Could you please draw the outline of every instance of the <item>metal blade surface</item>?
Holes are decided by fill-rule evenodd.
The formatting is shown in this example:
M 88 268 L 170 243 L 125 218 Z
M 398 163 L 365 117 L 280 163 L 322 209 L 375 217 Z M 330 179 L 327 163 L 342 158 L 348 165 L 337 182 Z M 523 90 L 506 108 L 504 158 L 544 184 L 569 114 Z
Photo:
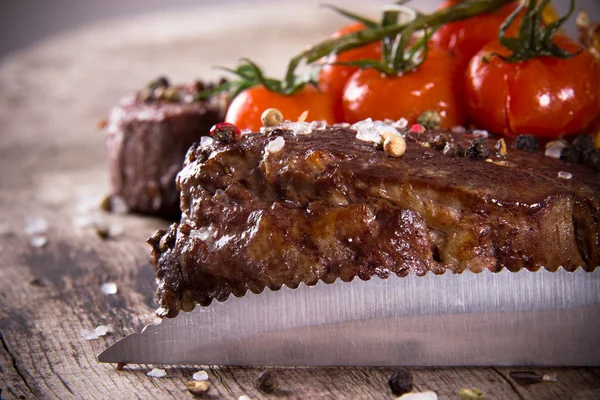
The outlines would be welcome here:
M 328 285 L 321 282 L 314 287 L 302 286 L 296 289 L 283 288 L 277 292 L 266 290 L 258 295 L 249 293 L 242 298 L 231 298 L 223 303 L 215 302 L 207 308 L 197 307 L 192 313 L 181 313 L 175 319 L 165 319 L 158 325 L 149 325 L 141 333 L 128 336 L 102 352 L 98 358 L 100 362 L 125 362 L 132 363 L 300 366 L 337 366 L 344 365 L 367 366 L 501 366 L 510 365 L 569 366 L 600 365 L 600 271 L 586 272 L 580 269 L 575 272 L 521 271 L 513 274 L 509 271 L 436 275 L 378 278 L 367 281 L 338 282 Z

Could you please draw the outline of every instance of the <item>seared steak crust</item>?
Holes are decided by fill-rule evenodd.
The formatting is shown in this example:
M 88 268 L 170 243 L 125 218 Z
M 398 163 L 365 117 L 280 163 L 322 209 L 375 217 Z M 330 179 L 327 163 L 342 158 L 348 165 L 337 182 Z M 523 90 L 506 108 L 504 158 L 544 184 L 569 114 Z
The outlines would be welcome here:
M 213 125 L 223 120 L 226 110 L 223 100 L 216 97 L 207 101 L 186 103 L 161 101 L 147 102 L 142 101 L 139 95 L 131 95 L 122 99 L 120 103 L 111 113 L 107 130 L 106 143 L 111 185 L 111 194 L 122 198 L 131 211 L 168 217 L 179 216 L 179 194 L 175 186 L 175 177 L 181 169 L 187 149 L 202 136 L 207 135 Z
M 441 132 L 406 133 L 407 152 L 399 158 L 390 157 L 370 143 L 357 140 L 355 130 L 328 128 L 308 135 L 297 135 L 283 130 L 284 148 L 274 154 L 264 149 L 276 137 L 265 134 L 250 134 L 231 144 L 194 145 L 187 153 L 184 168 L 176 179 L 181 193 L 182 220 L 165 232 L 158 232 L 149 240 L 159 285 L 158 298 L 164 315 L 173 317 L 181 310 L 190 310 L 196 302 L 207 306 L 213 299 L 224 300 L 231 294 L 242 296 L 246 291 L 261 292 L 264 288 L 297 287 L 300 283 L 333 282 L 337 277 L 347 282 L 357 276 L 362 279 L 380 276 L 434 273 L 510 269 L 555 270 L 560 266 L 572 271 L 580 266 L 587 270 L 597 268 L 600 258 L 600 175 L 590 168 L 515 149 L 510 144 L 506 159 L 491 157 L 496 163 L 449 156 L 431 146 Z M 467 149 L 472 138 L 445 132 L 444 139 Z M 572 179 L 558 178 L 559 170 L 571 173 Z M 489 148 L 493 149 L 497 139 L 489 138 Z

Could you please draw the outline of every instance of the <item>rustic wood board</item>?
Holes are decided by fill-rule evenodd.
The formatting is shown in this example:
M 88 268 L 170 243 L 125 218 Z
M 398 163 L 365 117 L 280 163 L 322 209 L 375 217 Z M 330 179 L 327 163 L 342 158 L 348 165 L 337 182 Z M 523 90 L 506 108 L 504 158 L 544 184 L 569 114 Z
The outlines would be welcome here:
M 165 227 L 168 222 L 150 218 L 103 214 L 95 206 L 108 189 L 102 135 L 94 126 L 124 92 L 138 88 L 159 74 L 167 73 L 174 81 L 218 77 L 211 65 L 233 65 L 240 56 L 249 56 L 267 65 L 270 73 L 282 73 L 285 59 L 307 45 L 330 33 L 342 21 L 306 2 L 302 4 L 280 4 L 261 9 L 254 4 L 239 5 L 224 23 L 222 9 L 206 7 L 197 10 L 140 17 L 133 21 L 112 21 L 89 27 L 47 41 L 0 61 L 0 286 L 0 398 L 187 398 L 185 384 L 196 370 L 205 368 L 213 385 L 209 398 L 236 398 L 245 393 L 252 398 L 269 397 L 296 399 L 394 398 L 386 384 L 393 368 L 295 368 L 277 369 L 281 389 L 273 395 L 263 395 L 254 386 L 261 368 L 201 367 L 167 367 L 168 376 L 160 379 L 145 376 L 152 366 L 128 366 L 122 371 L 96 361 L 96 354 L 119 338 L 137 331 L 154 319 L 153 272 L 147 261 L 148 249 L 144 241 L 154 229 Z M 515 399 L 600 398 L 600 369 L 580 368 L 556 369 L 558 382 L 521 387 L 508 377 L 510 369 L 486 368 L 412 368 L 415 390 L 435 390 L 441 398 L 458 398 L 459 388 L 478 387 L 489 398 Z M 124 228 L 124 233 L 115 239 L 101 240 L 91 228 L 75 227 L 77 219 L 96 214 L 114 228 Z M 47 245 L 39 249 L 30 245 L 31 235 L 24 232 L 27 219 L 40 217 L 48 221 Z M 101 324 L 111 326 L 111 334 L 88 342 L 80 335 L 83 329 L 90 330 Z M 102 282 L 116 281 L 119 293 L 105 296 L 100 289 Z

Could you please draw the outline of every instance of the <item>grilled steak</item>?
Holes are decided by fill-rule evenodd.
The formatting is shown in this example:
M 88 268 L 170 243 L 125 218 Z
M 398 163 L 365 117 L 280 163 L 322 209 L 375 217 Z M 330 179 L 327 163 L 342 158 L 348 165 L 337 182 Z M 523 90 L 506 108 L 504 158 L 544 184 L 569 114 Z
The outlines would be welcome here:
M 179 194 L 175 186 L 175 176 L 181 169 L 187 149 L 203 135 L 207 135 L 211 127 L 224 119 L 226 108 L 226 99 L 221 96 L 216 96 L 206 101 L 195 101 L 195 94 L 205 86 L 200 83 L 184 86 L 169 86 L 168 81 L 163 79 L 152 83 L 143 91 L 125 97 L 111 113 L 107 128 L 106 144 L 111 182 L 111 194 L 122 198 L 131 211 L 174 218 L 179 215 Z
M 177 177 L 183 215 L 179 224 L 173 224 L 167 232 L 158 231 L 149 240 L 158 281 L 159 314 L 174 317 L 181 309 L 188 311 L 197 303 L 207 306 L 213 299 L 224 300 L 231 294 L 242 297 L 248 289 L 257 294 L 266 288 L 296 287 L 301 283 L 332 282 L 338 278 L 348 281 L 357 276 L 362 279 L 379 276 L 435 273 L 508 269 L 512 271 L 563 268 L 593 270 L 600 261 L 600 174 L 592 168 L 517 149 L 509 141 L 504 159 L 494 151 L 498 138 L 474 139 L 462 133 L 427 131 L 421 133 L 404 130 L 407 146 L 405 154 L 396 158 L 388 156 L 380 147 L 357 139 L 355 130 L 333 127 L 298 136 L 288 130 L 243 135 L 237 142 L 194 145 L 187 154 L 184 168 Z M 462 156 L 461 147 L 478 156 L 483 148 L 490 149 L 487 161 Z M 286 142 L 280 150 L 267 145 L 280 137 Z

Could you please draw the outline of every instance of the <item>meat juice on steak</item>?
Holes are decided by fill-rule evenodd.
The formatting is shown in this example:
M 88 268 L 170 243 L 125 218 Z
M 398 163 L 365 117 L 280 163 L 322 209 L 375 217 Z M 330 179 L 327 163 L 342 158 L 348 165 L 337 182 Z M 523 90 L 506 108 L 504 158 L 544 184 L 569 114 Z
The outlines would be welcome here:
M 181 193 L 182 219 L 166 232 L 157 232 L 149 241 L 159 284 L 158 297 L 162 314 L 172 318 L 182 309 L 189 312 L 196 303 L 207 305 L 214 299 L 223 301 L 231 294 L 242 296 L 249 290 L 257 294 L 266 288 L 277 289 L 284 285 L 294 288 L 303 283 L 310 285 L 322 280 L 328 283 L 340 278 L 344 281 L 396 275 L 435 273 L 508 269 L 514 271 L 524 268 L 533 271 L 543 267 L 551 271 L 560 268 L 593 270 L 599 263 L 600 182 L 596 171 L 587 167 L 568 163 L 537 153 L 527 153 L 510 146 L 504 159 L 493 155 L 484 161 L 449 156 L 430 146 L 441 133 L 429 130 L 423 133 L 404 132 L 408 148 L 400 158 L 390 157 L 371 143 L 358 140 L 353 129 L 327 128 L 305 135 L 296 135 L 283 129 L 278 133 L 286 142 L 280 151 L 273 153 L 264 150 L 273 137 L 262 133 L 244 135 L 239 141 L 227 144 L 215 142 L 207 146 L 196 145 L 188 151 L 183 169 L 176 180 Z M 451 144 L 467 149 L 474 139 L 444 131 L 444 143 L 435 143 L 441 150 Z M 559 171 L 571 172 L 572 179 L 559 179 Z M 489 148 L 494 148 L 498 138 L 489 138 Z
M 168 82 L 162 78 L 152 83 L 141 92 L 124 97 L 111 113 L 108 123 L 106 141 L 112 195 L 121 197 L 131 211 L 172 218 L 180 216 L 179 193 L 175 185 L 175 177 L 182 167 L 186 152 L 190 146 L 208 133 L 213 125 L 223 120 L 226 112 L 227 101 L 224 95 L 217 95 L 207 100 L 197 101 L 194 97 L 198 91 L 204 89 L 204 85 L 199 82 L 194 85 L 178 86 L 169 86 Z

